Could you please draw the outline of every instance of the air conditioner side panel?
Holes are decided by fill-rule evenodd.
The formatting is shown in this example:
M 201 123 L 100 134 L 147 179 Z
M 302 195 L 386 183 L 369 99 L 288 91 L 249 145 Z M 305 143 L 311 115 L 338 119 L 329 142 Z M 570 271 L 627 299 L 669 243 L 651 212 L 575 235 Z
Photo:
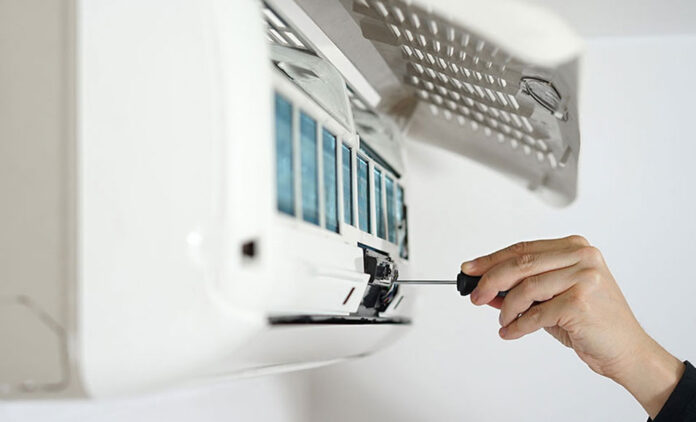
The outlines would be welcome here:
M 79 101 L 80 179 L 80 322 L 79 327 L 83 376 L 89 395 L 98 396 L 134 392 L 176 384 L 210 372 L 265 322 L 261 313 L 233 306 L 220 293 L 228 280 L 220 265 L 227 251 L 239 251 L 238 245 L 230 241 L 230 220 L 236 217 L 227 206 L 230 162 L 231 134 L 249 132 L 225 126 L 240 122 L 226 114 L 237 112 L 225 103 L 226 67 L 220 67 L 221 48 L 214 20 L 225 18 L 231 25 L 260 16 L 256 2 L 239 2 L 235 11 L 223 10 L 225 16 L 216 16 L 215 1 L 158 1 L 118 2 L 95 0 L 81 3 L 79 32 L 80 70 Z M 258 58 L 239 65 L 250 73 L 268 65 L 261 50 Z M 246 42 L 264 47 L 260 24 L 257 32 L 248 33 Z M 246 112 L 268 117 L 268 111 L 251 104 Z M 245 198 L 237 198 L 236 208 L 241 209 Z

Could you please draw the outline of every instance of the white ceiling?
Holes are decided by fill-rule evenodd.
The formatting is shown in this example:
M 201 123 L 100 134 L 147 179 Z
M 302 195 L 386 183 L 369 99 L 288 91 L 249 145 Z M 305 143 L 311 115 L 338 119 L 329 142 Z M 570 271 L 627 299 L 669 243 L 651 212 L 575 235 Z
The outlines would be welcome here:
M 519 0 L 543 6 L 553 11 L 567 21 L 581 35 L 587 37 L 616 36 L 651 36 L 696 34 L 696 0 Z

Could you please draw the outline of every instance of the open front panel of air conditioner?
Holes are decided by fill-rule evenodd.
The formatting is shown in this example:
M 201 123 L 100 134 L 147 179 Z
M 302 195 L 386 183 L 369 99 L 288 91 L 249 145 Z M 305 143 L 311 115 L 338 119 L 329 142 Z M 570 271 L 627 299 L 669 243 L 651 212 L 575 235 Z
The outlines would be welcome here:
M 377 108 L 397 121 L 404 134 L 416 140 L 434 144 L 482 162 L 523 182 L 550 203 L 561 205 L 571 202 L 576 194 L 578 153 L 580 145 L 577 102 L 580 41 L 562 22 L 547 12 L 519 2 L 366 0 L 322 1 L 318 0 L 296 1 L 365 78 L 378 94 Z

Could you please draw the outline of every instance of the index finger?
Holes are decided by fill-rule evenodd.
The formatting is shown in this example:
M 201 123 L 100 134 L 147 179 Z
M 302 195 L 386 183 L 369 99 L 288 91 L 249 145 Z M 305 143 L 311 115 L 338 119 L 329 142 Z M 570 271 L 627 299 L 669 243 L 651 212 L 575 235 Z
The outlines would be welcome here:
M 483 274 L 499 263 L 506 261 L 512 258 L 532 253 L 537 253 L 550 251 L 558 249 L 565 249 L 574 246 L 582 247 L 590 244 L 584 237 L 577 235 L 572 235 L 567 237 L 554 239 L 548 239 L 520 242 L 490 254 L 482 256 L 473 260 L 465 262 L 461 265 L 461 269 L 465 274 L 477 276 Z

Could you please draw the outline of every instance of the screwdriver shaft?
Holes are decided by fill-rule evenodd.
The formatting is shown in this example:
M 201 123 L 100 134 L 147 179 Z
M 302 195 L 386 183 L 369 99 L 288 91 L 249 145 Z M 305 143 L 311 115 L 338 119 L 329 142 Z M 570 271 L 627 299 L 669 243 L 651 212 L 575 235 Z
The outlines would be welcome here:
M 396 280 L 393 284 L 407 284 L 430 285 L 453 285 L 457 283 L 456 281 L 452 280 Z
M 457 277 L 457 281 L 451 280 L 395 280 L 392 284 L 432 285 L 456 285 L 459 292 L 462 296 L 469 295 L 477 286 L 482 276 L 473 276 L 460 272 Z M 497 294 L 498 297 L 505 297 L 509 291 L 502 291 Z

